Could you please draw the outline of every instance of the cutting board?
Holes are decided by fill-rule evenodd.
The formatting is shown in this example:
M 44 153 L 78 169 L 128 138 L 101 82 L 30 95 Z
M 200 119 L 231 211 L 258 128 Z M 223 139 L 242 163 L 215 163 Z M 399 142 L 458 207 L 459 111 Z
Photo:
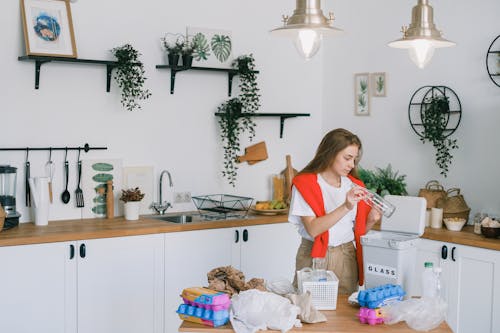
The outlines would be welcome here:
M 248 147 L 244 149 L 246 150 L 244 155 L 238 157 L 237 162 L 240 163 L 246 161 L 251 165 L 266 159 L 268 158 L 267 150 L 266 146 L 265 141 L 263 141 Z
M 292 181 L 295 176 L 298 172 L 297 170 L 292 167 L 291 156 L 292 155 L 286 155 L 286 167 L 281 173 L 284 177 L 285 180 L 284 185 L 284 197 L 285 201 L 289 204 L 291 199 L 291 193 Z

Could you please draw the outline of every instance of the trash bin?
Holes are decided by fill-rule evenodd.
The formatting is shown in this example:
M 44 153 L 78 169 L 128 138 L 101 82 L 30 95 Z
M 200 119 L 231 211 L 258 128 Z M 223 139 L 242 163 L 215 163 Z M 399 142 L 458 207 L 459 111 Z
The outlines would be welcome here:
M 394 214 L 389 218 L 382 217 L 380 231 L 370 231 L 365 235 L 361 237 L 361 243 L 363 247 L 363 255 L 365 282 L 366 289 L 375 287 L 386 284 L 398 284 L 407 292 L 412 285 L 410 280 L 414 277 L 416 258 L 416 244 L 419 237 L 424 233 L 425 223 L 426 200 L 421 197 L 386 195 L 385 199 L 393 203 L 396 207 Z

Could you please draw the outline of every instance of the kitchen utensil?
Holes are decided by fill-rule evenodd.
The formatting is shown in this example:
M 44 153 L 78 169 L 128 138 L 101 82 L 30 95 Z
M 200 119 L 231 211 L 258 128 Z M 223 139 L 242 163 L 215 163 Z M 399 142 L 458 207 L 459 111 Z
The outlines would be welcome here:
M 48 183 L 49 191 L 49 195 L 50 203 L 54 202 L 53 201 L 53 199 L 52 182 L 55 169 L 55 166 L 51 159 L 52 148 L 50 148 L 49 157 L 49 159 L 45 166 L 45 169 L 46 175 L 49 179 Z
M 114 217 L 114 202 L 113 185 L 113 181 L 109 179 L 106 183 L 106 214 L 108 219 L 113 219 Z
M 61 195 L 61 199 L 64 204 L 67 204 L 70 200 L 70 193 L 68 190 L 69 171 L 69 167 L 67 159 L 67 151 L 66 149 L 65 163 L 64 161 L 65 179 L 65 189 Z
M 49 179 L 48 177 L 36 177 L 29 179 L 29 183 L 31 190 L 35 213 L 35 225 L 40 226 L 44 226 L 48 224 L 49 208 L 50 203 L 49 196 L 49 189 L 48 185 Z
M 266 146 L 265 141 L 263 141 L 248 147 L 246 148 L 245 149 L 245 154 L 237 158 L 237 162 L 240 163 L 245 162 L 243 161 L 248 161 L 249 164 L 254 164 L 260 161 L 265 160 L 268 158 L 267 150 Z
M 27 149 L 26 153 L 25 172 L 25 199 L 26 207 L 31 207 L 31 201 L 29 184 L 30 172 L 30 163 L 28 159 L 29 150 Z
M 83 192 L 80 186 L 81 178 L 82 164 L 80 158 L 80 150 L 79 148 L 77 167 L 78 176 L 78 180 L 77 187 L 75 191 L 75 195 L 76 207 L 80 208 L 84 207 L 84 201 Z
M 297 170 L 292 167 L 291 156 L 292 155 L 286 155 L 286 168 L 281 172 L 282 176 L 283 174 L 285 179 L 284 186 L 284 200 L 285 200 L 287 204 L 289 204 L 291 199 L 291 195 L 292 181 L 295 176 L 298 172 Z

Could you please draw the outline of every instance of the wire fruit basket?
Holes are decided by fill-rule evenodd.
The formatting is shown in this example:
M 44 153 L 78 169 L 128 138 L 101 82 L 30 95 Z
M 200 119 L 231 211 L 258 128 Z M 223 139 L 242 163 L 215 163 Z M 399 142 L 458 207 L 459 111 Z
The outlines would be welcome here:
M 227 219 L 228 218 L 239 218 L 247 216 L 250 207 L 253 201 L 253 198 L 247 197 L 224 194 L 211 194 L 213 195 L 193 196 L 192 199 L 200 214 L 210 217 Z

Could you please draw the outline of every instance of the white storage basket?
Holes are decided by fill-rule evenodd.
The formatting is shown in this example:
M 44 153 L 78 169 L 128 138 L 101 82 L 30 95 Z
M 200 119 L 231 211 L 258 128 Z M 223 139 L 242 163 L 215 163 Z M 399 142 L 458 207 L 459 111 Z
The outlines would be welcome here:
M 335 274 L 331 271 L 326 271 L 328 276 L 326 281 L 311 281 L 312 271 L 310 268 L 307 268 L 297 271 L 297 281 L 300 294 L 309 291 L 312 297 L 312 303 L 317 310 L 335 310 L 337 302 L 338 288 L 339 281 Z

